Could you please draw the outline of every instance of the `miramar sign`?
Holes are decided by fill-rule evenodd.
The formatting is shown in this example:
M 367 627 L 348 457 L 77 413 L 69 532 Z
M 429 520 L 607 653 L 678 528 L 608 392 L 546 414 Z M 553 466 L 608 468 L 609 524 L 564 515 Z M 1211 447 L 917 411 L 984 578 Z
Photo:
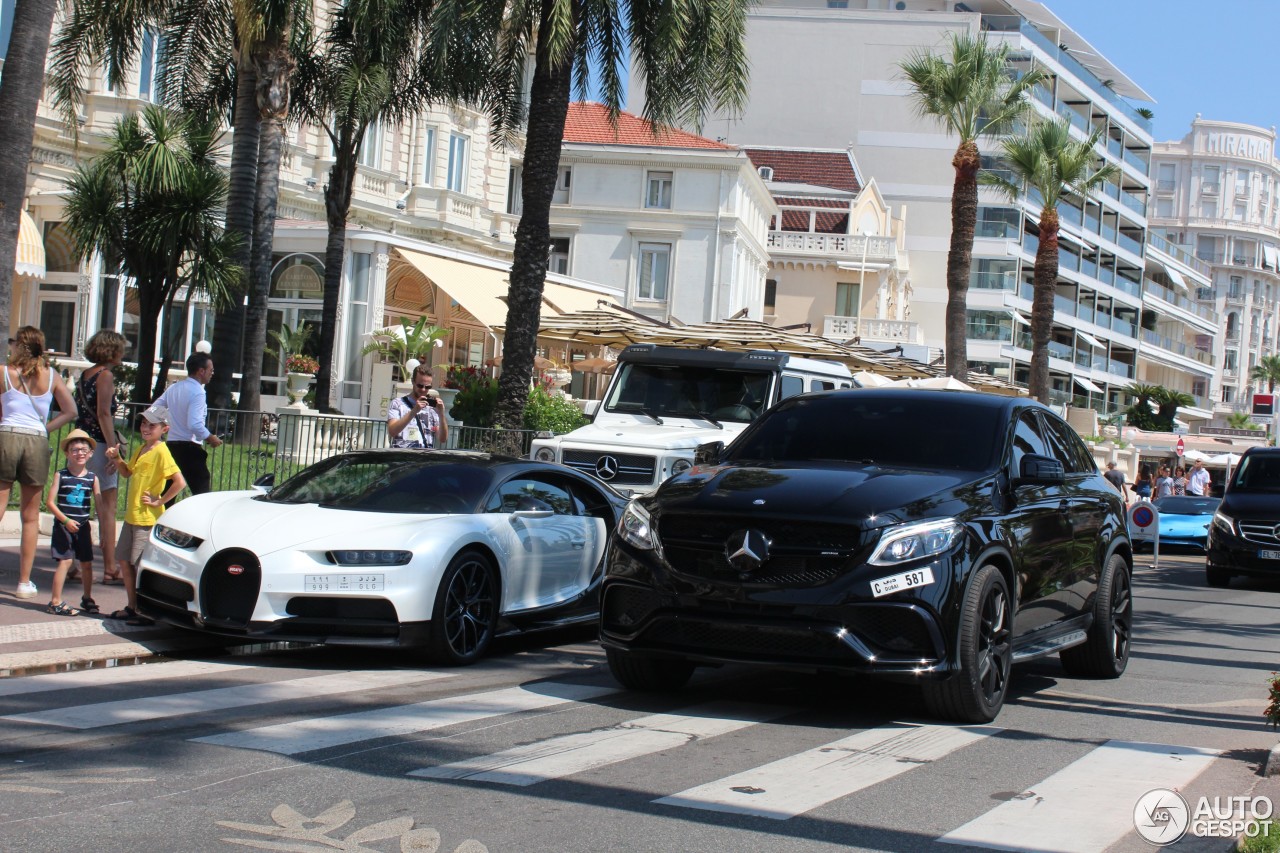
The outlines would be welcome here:
M 1257 160 L 1269 164 L 1274 160 L 1274 140 L 1263 137 L 1230 133 L 1208 132 L 1204 138 L 1206 153 L 1219 155 L 1240 157 Z

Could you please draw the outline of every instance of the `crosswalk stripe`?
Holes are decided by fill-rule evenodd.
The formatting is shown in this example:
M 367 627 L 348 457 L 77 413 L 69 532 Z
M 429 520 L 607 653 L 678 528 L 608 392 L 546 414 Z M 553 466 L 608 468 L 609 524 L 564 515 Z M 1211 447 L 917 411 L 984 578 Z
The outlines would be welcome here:
M 658 752 L 739 730 L 791 713 L 794 709 L 732 703 L 712 703 L 689 708 L 677 713 L 657 714 L 624 722 L 609 728 L 566 735 L 450 764 L 411 771 L 408 775 L 427 778 L 464 779 L 519 786 L 526 786 Z
M 196 742 L 273 752 L 289 755 L 379 738 L 421 732 L 502 715 L 538 709 L 568 702 L 584 701 L 617 692 L 617 688 L 543 682 L 481 693 L 456 696 L 407 705 L 321 718 L 316 718 L 191 739 Z
M 119 667 L 109 667 L 15 678 L 0 679 L 0 698 L 33 693 L 129 684 L 155 680 L 223 674 L 243 670 L 245 665 L 219 662 L 195 661 L 172 661 Z
M 387 688 L 451 677 L 451 673 L 429 672 L 388 671 L 384 672 L 345 672 L 167 695 L 75 706 L 0 717 L 4 720 L 38 723 L 77 729 L 88 729 L 165 717 L 184 715 L 314 697 Z
M 750 770 L 659 799 L 655 803 L 785 820 L 938 759 L 1002 730 L 992 727 L 955 727 L 931 725 L 891 724 L 862 732 Z
M 1050 776 L 1027 791 L 939 838 L 941 842 L 1004 850 L 1085 853 L 1106 849 L 1134 829 L 1133 808 L 1143 794 L 1157 787 L 1176 789 L 1185 787 L 1219 755 L 1217 750 L 1170 745 L 1117 741 L 1109 741 Z

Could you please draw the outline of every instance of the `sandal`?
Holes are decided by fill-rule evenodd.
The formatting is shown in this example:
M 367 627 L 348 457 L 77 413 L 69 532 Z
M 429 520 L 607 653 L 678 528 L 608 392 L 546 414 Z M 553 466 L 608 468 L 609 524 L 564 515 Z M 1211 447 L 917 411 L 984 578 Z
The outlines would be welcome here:
M 64 602 L 60 602 L 57 604 L 50 603 L 46 608 L 46 612 L 50 614 L 64 616 L 74 616 L 79 614 L 79 611 L 72 608 Z
M 106 575 L 100 583 L 107 586 L 122 586 L 124 582 L 122 575 Z
M 80 604 L 80 608 L 83 613 L 97 615 L 100 613 L 100 609 L 92 597 L 82 597 Z
M 108 618 L 115 620 L 121 620 L 126 621 L 139 618 L 139 614 L 132 608 L 127 606 L 119 610 L 112 612 Z
M 140 615 L 136 615 L 135 617 L 126 621 L 126 624 L 132 626 L 152 626 L 156 624 L 153 619 Z

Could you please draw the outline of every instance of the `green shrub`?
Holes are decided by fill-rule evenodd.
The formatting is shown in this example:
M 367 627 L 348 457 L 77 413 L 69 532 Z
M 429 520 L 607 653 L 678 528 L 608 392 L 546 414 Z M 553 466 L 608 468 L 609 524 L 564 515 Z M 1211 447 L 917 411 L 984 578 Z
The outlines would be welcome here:
M 494 423 L 498 393 L 498 380 L 486 377 L 476 377 L 461 386 L 449 414 L 455 419 L 461 421 L 467 426 L 487 428 L 492 427 Z
M 570 400 L 561 396 L 552 396 L 541 388 L 535 388 L 530 391 L 524 415 L 524 428 L 529 430 L 548 431 L 558 434 L 567 433 L 587 423 L 588 420 L 582 411 Z

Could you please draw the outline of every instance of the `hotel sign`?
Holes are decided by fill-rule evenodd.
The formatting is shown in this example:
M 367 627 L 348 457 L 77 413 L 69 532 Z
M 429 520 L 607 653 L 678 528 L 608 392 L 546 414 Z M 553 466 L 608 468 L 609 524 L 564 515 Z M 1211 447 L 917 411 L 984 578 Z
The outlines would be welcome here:
M 1205 152 L 1211 154 L 1233 156 L 1257 160 L 1269 164 L 1274 158 L 1274 140 L 1262 137 L 1229 133 L 1210 132 L 1205 135 Z

